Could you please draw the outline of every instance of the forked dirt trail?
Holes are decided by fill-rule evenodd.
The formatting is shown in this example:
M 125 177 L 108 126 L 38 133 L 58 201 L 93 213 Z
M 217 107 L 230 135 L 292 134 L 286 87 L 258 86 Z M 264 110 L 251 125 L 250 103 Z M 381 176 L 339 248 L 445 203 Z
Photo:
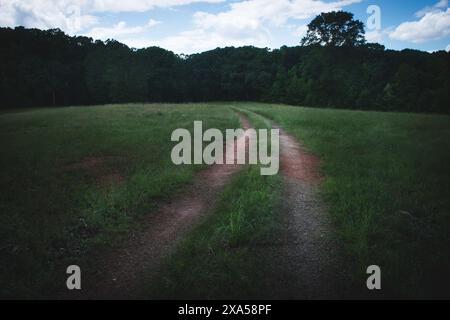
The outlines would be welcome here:
M 287 299 L 317 299 L 342 298 L 345 293 L 345 270 L 341 261 L 339 247 L 333 238 L 334 232 L 317 188 L 322 178 L 319 170 L 320 160 L 309 152 L 294 138 L 278 127 L 273 127 L 280 129 L 280 167 L 284 182 L 283 199 L 283 219 L 281 229 L 271 243 L 253 248 L 255 254 L 261 257 L 269 267 L 267 278 L 260 281 L 267 281 L 268 292 L 261 293 L 260 298 Z M 161 204 L 158 210 L 144 218 L 142 231 L 131 235 L 118 249 L 114 249 L 106 257 L 102 256 L 95 267 L 96 272 L 86 272 L 83 279 L 83 290 L 79 293 L 69 293 L 63 298 L 114 299 L 140 298 L 148 280 L 159 275 L 162 260 L 171 254 L 180 240 L 215 206 L 218 195 L 233 175 L 240 169 L 239 165 L 219 165 L 215 164 L 198 173 L 188 191 L 175 195 L 170 202 Z M 234 149 L 227 146 L 227 152 L 235 152 L 246 149 L 246 134 L 237 139 Z M 243 129 L 251 128 L 247 118 L 239 115 Z
M 267 253 L 271 260 L 275 261 L 271 277 L 277 283 L 270 294 L 270 298 L 283 299 L 330 299 L 343 297 L 345 283 L 343 275 L 345 271 L 342 266 L 339 247 L 333 238 L 334 232 L 318 190 L 322 177 L 319 171 L 320 160 L 309 152 L 293 137 L 277 126 L 273 127 L 280 129 L 280 167 L 284 182 L 283 199 L 284 212 L 282 226 L 277 245 L 269 249 Z
M 214 207 L 218 194 L 229 181 L 233 174 L 237 172 L 242 166 L 236 164 L 232 165 L 219 165 L 215 164 L 199 172 L 187 191 L 177 195 L 168 203 L 161 204 L 158 211 L 150 214 L 142 221 L 144 225 L 143 231 L 132 235 L 118 248 L 105 257 L 101 257 L 95 273 L 87 271 L 87 275 L 83 279 L 82 293 L 69 294 L 66 298 L 111 299 L 121 299 L 140 298 L 143 288 L 145 291 L 146 280 L 157 275 L 162 259 L 173 252 L 179 240 L 183 238 L 192 228 L 204 216 Z M 234 150 L 227 144 L 226 152 L 236 152 L 240 149 L 245 151 L 247 134 L 245 134 L 236 140 Z M 241 127 L 246 130 L 250 127 L 248 120 L 240 115 Z

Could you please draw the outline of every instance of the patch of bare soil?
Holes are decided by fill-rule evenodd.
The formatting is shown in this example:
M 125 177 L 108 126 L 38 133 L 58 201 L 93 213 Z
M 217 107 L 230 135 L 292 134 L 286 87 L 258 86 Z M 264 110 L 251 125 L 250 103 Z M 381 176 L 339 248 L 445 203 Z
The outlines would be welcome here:
M 83 280 L 83 289 L 81 293 L 69 293 L 65 298 L 111 299 L 140 298 L 142 291 L 145 287 L 147 279 L 157 277 L 162 260 L 173 252 L 177 244 L 214 206 L 219 193 L 230 180 L 231 176 L 242 167 L 234 163 L 234 165 L 212 165 L 198 173 L 189 189 L 182 193 L 174 195 L 169 202 L 159 204 L 157 212 L 149 213 L 141 222 L 143 226 L 143 231 L 134 231 L 123 243 L 119 248 L 114 248 L 107 255 L 99 257 L 95 272 L 83 269 L 86 274 Z M 237 152 L 237 148 L 245 148 L 245 135 L 238 139 L 234 149 L 227 147 L 226 152 Z M 241 116 L 241 120 L 244 129 L 248 129 L 248 123 L 245 118 Z
M 319 158 L 306 150 L 300 143 L 295 140 L 295 138 L 287 134 L 282 129 L 280 132 L 280 146 L 283 150 L 281 158 L 280 168 L 283 175 L 287 177 L 302 181 L 311 185 L 318 185 L 324 179 L 320 172 L 320 168 L 321 162 Z
M 119 157 L 86 157 L 77 162 L 72 163 L 62 166 L 62 171 L 66 172 L 69 171 L 82 171 L 86 173 L 94 179 L 98 187 L 108 187 L 123 184 L 125 180 L 125 178 L 118 170 L 107 165 L 108 162 L 124 161 Z
M 320 159 L 311 153 L 293 137 L 280 128 L 280 166 L 284 181 L 283 204 L 283 220 L 280 234 L 272 246 L 265 248 L 268 262 L 272 266 L 268 276 L 271 289 L 264 297 L 278 299 L 332 299 L 343 298 L 346 294 L 346 271 L 342 264 L 339 245 L 334 236 L 335 234 L 319 192 L 318 187 L 323 178 L 320 172 Z

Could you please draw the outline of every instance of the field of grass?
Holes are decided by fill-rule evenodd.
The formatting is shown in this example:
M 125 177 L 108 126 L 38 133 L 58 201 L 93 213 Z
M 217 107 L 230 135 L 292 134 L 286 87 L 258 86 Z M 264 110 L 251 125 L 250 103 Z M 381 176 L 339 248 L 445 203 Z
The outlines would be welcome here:
M 238 118 L 228 107 L 198 105 L 126 105 L 28 110 L 24 112 L 9 111 L 0 115 L 1 170 L 0 179 L 0 297 L 44 297 L 65 283 L 65 267 L 70 263 L 77 262 L 96 250 L 116 241 L 132 227 L 137 227 L 136 220 L 144 214 L 150 213 L 157 199 L 163 198 L 191 180 L 194 172 L 200 166 L 174 166 L 170 159 L 170 151 L 173 145 L 169 139 L 174 128 L 192 128 L 194 120 L 204 120 L 204 128 L 213 127 L 221 129 L 238 127 Z
M 299 139 L 303 140 L 307 147 L 322 158 L 324 173 L 326 177 L 322 190 L 348 256 L 348 261 L 352 264 L 356 286 L 365 285 L 366 273 L 367 265 L 376 264 L 381 266 L 383 292 L 390 297 L 450 297 L 450 205 L 450 117 L 442 115 L 421 115 L 415 114 L 345 111 L 260 104 L 243 104 L 239 106 L 274 120 Z
M 170 135 L 176 127 L 192 128 L 193 120 L 203 120 L 205 128 L 215 127 L 220 129 L 240 127 L 234 110 L 241 110 L 257 128 L 268 126 L 261 116 L 273 120 L 304 142 L 307 147 L 321 158 L 326 179 L 322 186 L 323 195 L 339 234 L 356 286 L 365 286 L 367 265 L 376 264 L 382 268 L 382 288 L 387 297 L 450 297 L 450 166 L 450 116 L 317 109 L 253 103 L 218 104 L 155 105 L 125 105 L 10 111 L 0 114 L 0 139 L 2 154 L 0 161 L 0 297 L 45 297 L 66 281 L 65 267 L 117 242 L 133 228 L 139 228 L 139 218 L 153 211 L 155 203 L 189 183 L 199 166 L 173 166 L 170 160 Z M 248 166 L 239 173 L 221 195 L 217 208 L 180 244 L 176 253 L 165 261 L 165 271 L 160 281 L 148 286 L 149 297 L 227 298 L 256 297 L 265 290 L 263 281 L 266 267 L 252 248 L 256 244 L 268 240 L 277 228 L 281 185 L 280 176 L 260 176 L 258 166 Z

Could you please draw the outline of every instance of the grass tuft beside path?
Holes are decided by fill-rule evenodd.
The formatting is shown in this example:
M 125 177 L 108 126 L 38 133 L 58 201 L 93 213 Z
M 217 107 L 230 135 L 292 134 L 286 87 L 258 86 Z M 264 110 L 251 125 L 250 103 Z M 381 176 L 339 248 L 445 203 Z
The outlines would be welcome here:
M 266 243 L 271 241 L 270 235 L 274 233 L 278 225 L 279 179 L 275 176 L 261 176 L 258 167 L 248 166 L 238 174 L 222 193 L 218 206 L 179 246 L 176 253 L 168 259 L 163 266 L 163 270 L 158 281 L 150 283 L 147 296 L 151 298 L 184 299 L 245 299 L 258 297 L 269 289 L 264 287 L 264 280 L 267 273 L 263 264 L 264 257 L 256 254 L 253 249 L 261 243 Z

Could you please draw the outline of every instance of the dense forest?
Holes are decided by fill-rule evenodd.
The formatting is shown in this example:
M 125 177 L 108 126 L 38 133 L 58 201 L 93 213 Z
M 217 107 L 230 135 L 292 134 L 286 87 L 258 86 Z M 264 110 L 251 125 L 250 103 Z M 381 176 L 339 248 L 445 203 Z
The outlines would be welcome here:
M 294 47 L 284 47 L 274 50 L 251 47 L 229 47 L 186 56 L 155 47 L 137 50 L 113 40 L 104 42 L 85 37 L 70 37 L 57 29 L 45 30 L 19 28 L 0 28 L 0 106 L 4 108 L 19 107 L 77 105 L 131 102 L 190 102 L 219 100 L 276 102 L 321 107 L 449 113 L 450 109 L 450 53 L 442 51 L 433 53 L 410 50 L 397 51 L 387 50 L 379 44 L 364 44 L 356 47 L 348 46 L 324 46 L 313 44 Z

